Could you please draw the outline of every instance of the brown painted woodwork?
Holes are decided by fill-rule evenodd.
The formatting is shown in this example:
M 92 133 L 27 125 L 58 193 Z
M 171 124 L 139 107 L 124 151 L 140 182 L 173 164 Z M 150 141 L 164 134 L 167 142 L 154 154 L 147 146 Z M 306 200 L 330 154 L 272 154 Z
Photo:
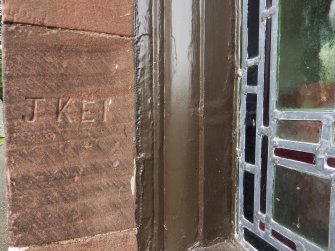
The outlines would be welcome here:
M 236 122 L 235 112 L 238 102 L 235 98 L 236 90 L 237 45 L 235 12 L 239 5 L 234 1 L 226 1 L 204 1 L 202 7 L 199 1 L 155 1 L 152 5 L 147 1 L 141 1 L 138 6 L 136 20 L 136 39 L 135 48 L 137 60 L 137 102 L 137 165 L 141 174 L 137 176 L 138 205 L 137 212 L 137 220 L 139 227 L 139 250 L 185 250 L 195 245 L 208 245 L 233 238 L 234 226 L 234 208 L 235 152 L 236 146 L 234 130 Z

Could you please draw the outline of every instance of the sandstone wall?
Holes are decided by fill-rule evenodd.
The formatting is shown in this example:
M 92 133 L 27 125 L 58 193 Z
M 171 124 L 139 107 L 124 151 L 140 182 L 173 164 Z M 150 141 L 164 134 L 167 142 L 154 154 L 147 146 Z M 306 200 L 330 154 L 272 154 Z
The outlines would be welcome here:
M 132 27 L 134 8 L 134 2 L 129 0 L 3 0 L 3 27 L 5 123 L 7 142 L 6 146 L 9 208 L 9 242 L 11 247 L 27 247 L 32 250 L 136 250 L 134 176 L 135 81 Z

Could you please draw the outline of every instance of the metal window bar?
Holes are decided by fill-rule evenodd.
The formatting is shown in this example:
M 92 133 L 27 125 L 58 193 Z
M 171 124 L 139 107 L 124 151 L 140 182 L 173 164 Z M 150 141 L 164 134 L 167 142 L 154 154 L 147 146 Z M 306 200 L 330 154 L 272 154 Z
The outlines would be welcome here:
M 243 231 L 245 228 L 257 235 L 279 250 L 292 250 L 270 235 L 273 229 L 293 241 L 296 245 L 298 250 L 323 251 L 320 247 L 277 223 L 272 218 L 272 212 L 273 208 L 272 203 L 273 198 L 274 166 L 279 165 L 318 177 L 332 180 L 329 232 L 329 250 L 335 250 L 335 170 L 328 167 L 326 163 L 326 157 L 330 156 L 335 157 L 335 148 L 332 141 L 333 128 L 332 127 L 335 120 L 335 113 L 332 111 L 280 111 L 276 109 L 277 97 L 277 58 L 278 36 L 278 6 L 280 0 L 273 0 L 271 8 L 266 9 L 266 0 L 260 0 L 259 23 L 259 57 L 248 59 L 247 51 L 248 45 L 247 19 L 248 15 L 248 0 L 243 0 L 242 9 L 242 73 L 241 84 L 240 131 L 241 131 L 239 165 L 239 190 L 238 237 L 248 250 L 257 250 L 243 239 Z M 320 143 L 316 144 L 283 140 L 276 138 L 276 126 L 278 120 L 301 120 L 312 121 L 314 120 L 322 122 L 322 130 Z M 257 116 L 256 127 L 257 133 L 256 138 L 255 165 L 245 163 L 245 132 L 246 94 L 257 94 Z M 263 103 L 265 50 L 264 52 L 266 23 L 268 18 L 272 18 L 271 37 L 271 56 L 270 93 L 269 116 L 270 120 L 268 129 L 263 127 Z M 262 214 L 259 209 L 260 194 L 261 162 L 260 158 L 261 140 L 264 135 L 269 136 L 267 182 L 266 215 Z M 245 171 L 255 174 L 254 213 L 254 224 L 245 219 L 243 215 L 243 177 Z M 316 165 L 307 164 L 274 156 L 274 149 L 278 147 L 293 150 L 297 150 L 312 153 L 316 155 Z M 247 86 L 247 68 L 258 64 L 258 86 Z M 265 231 L 261 231 L 259 228 L 259 222 L 265 223 Z

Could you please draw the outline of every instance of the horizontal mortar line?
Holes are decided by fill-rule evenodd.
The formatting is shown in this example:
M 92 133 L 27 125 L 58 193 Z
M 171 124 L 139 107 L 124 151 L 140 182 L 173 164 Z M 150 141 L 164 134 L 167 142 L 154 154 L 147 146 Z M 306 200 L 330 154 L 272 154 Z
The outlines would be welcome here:
M 47 29 L 54 30 L 58 30 L 77 33 L 84 35 L 102 36 L 105 37 L 123 39 L 129 40 L 133 40 L 135 36 L 131 35 L 132 36 L 127 35 L 123 35 L 112 33 L 101 32 L 86 30 L 74 29 L 62 27 L 53 26 L 49 26 L 34 24 L 31 23 L 15 22 L 6 21 L 2 24 L 7 25 L 27 26 L 46 28 Z

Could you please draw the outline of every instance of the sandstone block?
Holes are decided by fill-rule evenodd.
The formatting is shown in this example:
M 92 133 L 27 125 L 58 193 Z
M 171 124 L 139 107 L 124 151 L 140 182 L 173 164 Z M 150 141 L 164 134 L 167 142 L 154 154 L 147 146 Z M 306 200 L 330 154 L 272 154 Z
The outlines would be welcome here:
M 12 23 L 33 24 L 42 26 L 62 28 L 81 30 L 100 32 L 128 36 L 132 35 L 132 31 L 134 0 L 49 0 L 3 0 L 3 21 L 6 23 Z
M 131 180 L 134 173 L 134 109 L 135 104 L 133 52 L 131 39 L 83 32 L 58 30 L 26 25 L 4 25 L 5 128 L 7 136 L 7 162 L 9 189 L 9 233 L 11 246 L 20 247 L 49 244 L 55 242 L 135 228 L 134 213 L 135 209 L 134 200 L 131 189 Z

